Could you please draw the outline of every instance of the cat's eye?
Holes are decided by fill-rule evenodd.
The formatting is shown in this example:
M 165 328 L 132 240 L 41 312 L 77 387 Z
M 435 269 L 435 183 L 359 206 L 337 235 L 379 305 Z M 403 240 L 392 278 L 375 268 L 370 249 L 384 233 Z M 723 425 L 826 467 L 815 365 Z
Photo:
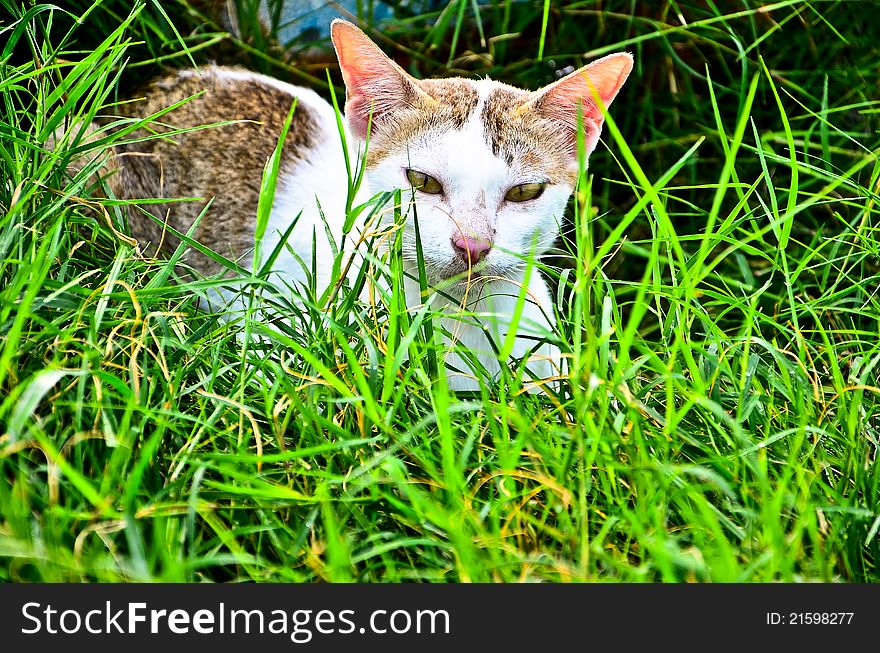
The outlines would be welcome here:
M 505 199 L 512 202 L 524 202 L 536 199 L 543 193 L 547 185 L 546 183 L 533 182 L 529 183 L 520 184 L 509 189 L 505 195 Z
M 428 194 L 442 194 L 443 188 L 439 181 L 429 175 L 419 171 L 411 169 L 406 169 L 406 175 L 407 179 L 413 188 Z

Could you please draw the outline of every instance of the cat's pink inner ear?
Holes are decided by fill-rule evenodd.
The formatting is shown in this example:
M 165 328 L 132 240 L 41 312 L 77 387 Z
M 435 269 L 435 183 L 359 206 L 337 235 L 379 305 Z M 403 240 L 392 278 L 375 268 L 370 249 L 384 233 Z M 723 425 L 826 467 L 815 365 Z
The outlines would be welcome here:
M 545 115 L 561 123 L 569 130 L 573 132 L 577 129 L 578 113 L 582 110 L 588 153 L 595 147 L 604 118 L 599 102 L 607 109 L 617 95 L 632 70 L 633 58 L 629 53 L 615 53 L 602 58 L 572 73 L 539 91 L 536 104 Z
M 347 97 L 345 113 L 353 132 L 360 138 L 366 138 L 369 123 L 377 124 L 385 114 L 406 101 L 415 90 L 413 83 L 405 72 L 390 59 L 360 29 L 346 21 L 337 18 L 331 25 L 331 35 L 345 84 Z

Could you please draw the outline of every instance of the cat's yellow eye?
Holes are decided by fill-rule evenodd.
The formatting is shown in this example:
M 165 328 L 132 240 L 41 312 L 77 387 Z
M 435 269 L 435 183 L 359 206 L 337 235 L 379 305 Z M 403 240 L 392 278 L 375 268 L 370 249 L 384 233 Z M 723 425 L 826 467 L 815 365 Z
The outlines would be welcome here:
M 536 182 L 520 184 L 509 189 L 505 196 L 505 199 L 512 202 L 524 202 L 536 199 L 543 193 L 547 185 L 546 183 L 541 183 Z
M 439 181 L 432 177 L 422 172 L 411 169 L 406 169 L 406 175 L 407 179 L 413 188 L 428 194 L 442 194 L 443 188 Z

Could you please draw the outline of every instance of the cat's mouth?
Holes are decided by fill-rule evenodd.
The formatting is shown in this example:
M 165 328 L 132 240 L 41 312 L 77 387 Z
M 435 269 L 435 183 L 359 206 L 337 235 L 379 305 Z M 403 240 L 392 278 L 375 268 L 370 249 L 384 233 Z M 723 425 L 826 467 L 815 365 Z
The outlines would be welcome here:
M 469 266 L 464 263 L 460 264 L 454 263 L 442 266 L 430 267 L 426 264 L 426 270 L 429 282 L 446 288 L 462 290 L 470 286 L 480 285 L 494 281 L 509 279 L 517 266 L 503 265 L 496 263 L 480 262 L 473 266 Z
M 525 267 L 524 262 L 510 257 L 490 257 L 471 265 L 459 259 L 438 259 L 424 256 L 423 263 L 427 285 L 437 288 L 460 292 L 471 286 L 483 285 L 495 281 L 511 280 Z M 414 252 L 403 251 L 403 257 L 409 274 L 415 281 L 419 279 L 419 261 Z

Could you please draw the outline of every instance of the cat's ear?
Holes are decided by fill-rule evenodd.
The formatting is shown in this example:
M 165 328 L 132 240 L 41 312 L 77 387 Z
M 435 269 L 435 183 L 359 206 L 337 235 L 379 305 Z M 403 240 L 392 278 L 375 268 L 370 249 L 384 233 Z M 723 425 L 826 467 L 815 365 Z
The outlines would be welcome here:
M 572 146 L 576 141 L 579 111 L 583 112 L 583 118 L 587 154 L 591 153 L 597 144 L 604 118 L 601 106 L 608 107 L 617 95 L 632 70 L 633 58 L 630 54 L 621 52 L 609 55 L 595 61 L 586 66 L 535 92 L 535 96 L 530 102 L 530 107 L 560 125 L 570 139 Z
M 340 19 L 335 19 L 331 24 L 331 35 L 346 88 L 346 117 L 354 134 L 365 139 L 371 118 L 373 125 L 378 124 L 394 109 L 413 105 L 416 98 L 425 94 L 416 85 L 415 80 L 388 57 L 361 30 L 351 23 Z

